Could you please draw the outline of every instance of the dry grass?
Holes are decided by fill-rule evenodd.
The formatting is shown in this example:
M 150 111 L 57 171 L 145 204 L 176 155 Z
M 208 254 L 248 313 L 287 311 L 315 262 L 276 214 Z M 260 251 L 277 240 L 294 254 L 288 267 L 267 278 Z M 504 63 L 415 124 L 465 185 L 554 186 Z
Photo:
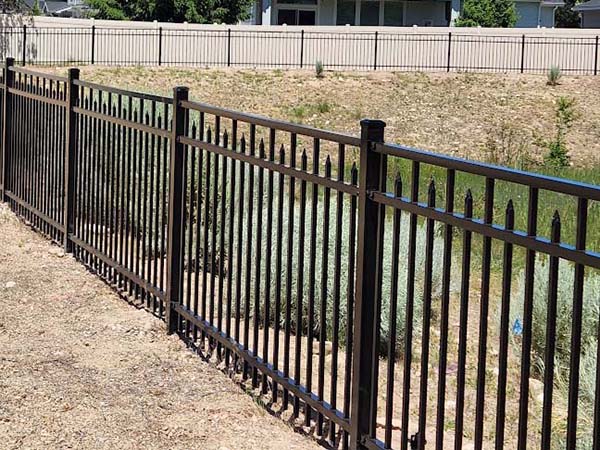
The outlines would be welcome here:
M 186 349 L 180 339 L 164 334 L 163 324 L 146 312 L 130 307 L 96 277 L 88 272 L 72 258 L 18 221 L 5 205 L 0 204 L 0 399 L 0 435 L 3 449 L 29 448 L 212 449 L 317 449 L 317 444 L 295 433 L 282 421 L 270 416 L 225 375 L 202 361 Z
M 476 159 L 488 159 L 486 143 L 511 130 L 512 139 L 524 146 L 526 155 L 540 159 L 545 150 L 534 144 L 541 139 L 549 139 L 554 134 L 554 103 L 559 96 L 574 97 L 579 117 L 568 137 L 568 144 L 575 165 L 598 164 L 600 157 L 600 78 L 577 76 L 564 77 L 559 86 L 549 87 L 545 76 L 537 75 L 414 73 L 327 73 L 323 79 L 317 79 L 312 71 L 283 71 L 215 70 L 180 68 L 140 68 L 83 67 L 81 77 L 90 81 L 132 89 L 170 95 L 173 86 L 182 85 L 189 86 L 194 99 L 216 105 L 351 133 L 358 134 L 360 118 L 381 118 L 387 122 L 386 140 Z M 50 70 L 65 73 L 64 68 Z

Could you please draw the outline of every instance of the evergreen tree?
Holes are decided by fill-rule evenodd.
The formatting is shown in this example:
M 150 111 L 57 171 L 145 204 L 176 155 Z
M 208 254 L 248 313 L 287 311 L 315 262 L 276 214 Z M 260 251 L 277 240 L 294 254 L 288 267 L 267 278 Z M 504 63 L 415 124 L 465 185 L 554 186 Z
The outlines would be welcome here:
M 462 13 L 460 17 L 456 22 L 456 26 L 469 27 L 496 27 L 507 28 L 514 27 L 518 19 L 515 2 L 514 0 L 465 0 Z
M 556 14 L 556 26 L 560 28 L 579 28 L 581 25 L 581 21 L 579 13 L 572 10 L 574 6 L 586 0 L 566 0 L 564 6 L 557 9 Z
M 38 16 L 42 15 L 42 12 L 40 8 L 39 1 L 40 0 L 35 0 L 33 5 L 32 8 L 32 15 L 34 16 Z

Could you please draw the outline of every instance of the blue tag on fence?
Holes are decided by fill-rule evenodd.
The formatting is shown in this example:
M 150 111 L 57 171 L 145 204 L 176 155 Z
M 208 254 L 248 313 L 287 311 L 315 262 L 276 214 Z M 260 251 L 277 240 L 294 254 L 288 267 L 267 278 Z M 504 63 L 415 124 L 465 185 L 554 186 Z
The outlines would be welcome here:
M 523 331 L 523 329 L 521 321 L 519 318 L 517 318 L 514 323 L 512 329 L 513 334 L 517 336 L 521 336 Z

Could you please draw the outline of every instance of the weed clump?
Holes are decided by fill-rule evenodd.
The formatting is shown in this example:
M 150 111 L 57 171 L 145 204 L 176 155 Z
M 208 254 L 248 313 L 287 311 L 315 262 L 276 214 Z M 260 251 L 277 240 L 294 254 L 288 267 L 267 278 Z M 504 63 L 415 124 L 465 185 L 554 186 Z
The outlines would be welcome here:
M 522 170 L 528 169 L 533 163 L 530 157 L 529 146 L 527 141 L 520 130 L 508 122 L 503 122 L 498 129 L 493 129 L 488 132 L 487 139 L 484 147 L 485 159 L 488 162 L 496 165 L 500 165 L 512 167 Z

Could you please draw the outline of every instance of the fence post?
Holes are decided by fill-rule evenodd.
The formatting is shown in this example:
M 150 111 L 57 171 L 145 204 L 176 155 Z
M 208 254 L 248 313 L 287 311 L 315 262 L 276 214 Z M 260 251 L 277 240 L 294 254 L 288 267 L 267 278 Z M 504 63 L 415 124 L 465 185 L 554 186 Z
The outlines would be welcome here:
M 520 72 L 523 73 L 524 73 L 525 63 L 525 51 L 526 37 L 524 33 L 522 36 L 521 55 L 521 65 Z
M 159 27 L 158 42 L 158 65 L 161 66 L 162 64 L 162 44 L 163 32 L 163 28 L 161 27 Z
M 165 319 L 168 333 L 173 334 L 177 328 L 177 315 L 172 309 L 175 304 L 179 303 L 180 297 L 180 279 L 182 271 L 181 263 L 182 241 L 184 218 L 183 213 L 184 191 L 183 181 L 184 159 L 184 145 L 178 142 L 178 138 L 184 134 L 187 110 L 181 106 L 180 102 L 188 100 L 189 92 L 187 87 L 175 87 L 173 94 L 172 132 L 170 150 L 169 183 L 169 204 L 167 254 L 167 286 L 165 311 L 166 315 Z
M 228 28 L 227 39 L 227 66 L 230 67 L 231 65 L 231 30 L 232 29 Z
M 90 58 L 92 66 L 95 62 L 95 29 L 96 29 L 95 25 L 92 25 L 91 30 L 91 56 Z
M 74 212 L 75 196 L 76 194 L 75 189 L 76 179 L 75 181 L 77 141 L 77 115 L 73 109 L 78 105 L 79 93 L 79 88 L 75 84 L 75 80 L 79 80 L 80 71 L 76 68 L 70 68 L 68 75 L 67 95 L 66 128 L 65 136 L 66 138 L 65 146 L 64 177 L 64 224 L 65 228 L 64 237 L 64 249 L 67 253 L 72 251 L 72 245 L 70 237 L 74 232 L 75 221 Z
M 451 48 L 452 42 L 452 32 L 449 32 L 448 37 L 448 42 L 447 61 L 447 72 L 450 72 L 451 66 L 451 52 L 452 46 Z
M 12 113 L 12 99 L 9 90 L 14 84 L 14 72 L 10 68 L 14 66 L 15 61 L 14 58 L 6 58 L 5 62 L 4 91 L 3 118 L 4 123 L 3 124 L 2 147 L 0 166 L 1 183 L 0 200 L 6 202 L 7 198 L 5 194 L 7 189 L 8 169 L 10 145 L 10 140 Z
M 355 302 L 353 365 L 352 380 L 351 429 L 351 450 L 365 449 L 363 438 L 369 434 L 371 426 L 372 386 L 373 369 L 378 350 L 374 348 L 375 340 L 374 329 L 376 321 L 375 309 L 378 274 L 379 228 L 381 218 L 379 205 L 369 197 L 370 191 L 380 189 L 385 177 L 383 170 L 385 157 L 373 151 L 373 144 L 384 141 L 385 122 L 376 120 L 362 120 L 361 127 L 360 170 L 356 285 Z
M 27 33 L 27 26 L 25 25 L 23 25 L 23 34 L 22 53 L 22 65 L 25 66 L 26 64 L 26 53 Z
M 303 68 L 304 50 L 304 37 L 305 31 L 303 30 L 305 29 L 301 30 L 301 36 L 300 55 L 300 68 Z
M 374 71 L 378 70 L 377 69 L 377 65 L 378 47 L 378 31 L 375 31 L 374 53 Z
M 594 71 L 594 75 L 597 75 L 598 73 L 598 66 L 599 46 L 599 36 L 596 36 L 595 41 L 595 56 Z

